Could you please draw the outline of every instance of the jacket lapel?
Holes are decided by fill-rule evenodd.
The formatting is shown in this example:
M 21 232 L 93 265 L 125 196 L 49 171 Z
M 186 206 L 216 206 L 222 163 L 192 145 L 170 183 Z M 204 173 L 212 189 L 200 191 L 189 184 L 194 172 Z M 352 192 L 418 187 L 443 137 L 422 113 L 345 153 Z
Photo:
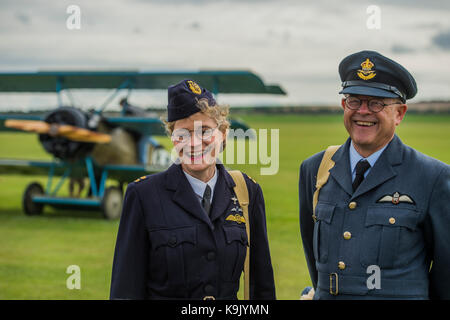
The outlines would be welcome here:
M 210 220 L 207 216 L 191 186 L 182 171 L 181 165 L 173 164 L 167 171 L 166 184 L 166 188 L 170 190 L 174 191 L 172 198 L 175 203 L 176 203 L 187 212 L 195 217 L 208 224 L 212 229 L 212 225 Z
M 391 141 L 388 146 L 380 156 L 367 176 L 352 196 L 352 199 L 357 197 L 373 189 L 388 180 L 396 176 L 397 174 L 393 167 L 396 165 L 401 164 L 403 155 L 403 144 L 399 138 L 395 135 Z
M 349 137 L 344 145 L 339 148 L 333 156 L 332 159 L 335 163 L 334 167 L 330 170 L 330 174 L 339 185 L 343 189 L 351 196 L 353 192 L 352 186 L 350 165 L 349 154 L 349 148 L 351 140 Z

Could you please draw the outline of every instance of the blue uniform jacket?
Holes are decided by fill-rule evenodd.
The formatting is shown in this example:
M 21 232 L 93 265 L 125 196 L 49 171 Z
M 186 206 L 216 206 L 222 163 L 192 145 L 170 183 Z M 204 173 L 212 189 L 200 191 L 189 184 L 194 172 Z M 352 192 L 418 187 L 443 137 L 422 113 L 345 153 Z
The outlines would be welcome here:
M 248 243 L 245 225 L 238 219 L 225 219 L 240 213 L 233 189 L 235 182 L 221 164 L 217 164 L 219 176 L 215 188 L 210 217 L 208 217 L 179 165 L 174 164 L 167 170 L 129 184 L 126 192 L 116 245 L 113 266 L 110 299 L 201 299 L 207 296 L 211 296 L 217 299 L 235 299 L 238 289 Z M 251 247 L 250 260 L 250 299 L 275 299 L 275 286 L 267 236 L 264 199 L 261 188 L 244 174 L 248 189 L 250 202 L 249 209 Z
M 350 169 L 349 152 L 350 138 L 333 156 L 336 165 L 331 169 L 328 181 L 321 189 L 315 214 L 317 218 L 316 223 L 312 218 L 312 202 L 318 168 L 324 153 L 323 151 L 305 160 L 300 167 L 299 196 L 300 204 L 300 227 L 305 255 L 313 285 L 316 289 L 315 299 L 429 299 L 450 299 L 450 167 L 403 144 L 398 137 L 394 137 L 358 188 L 353 194 Z M 376 267 L 379 271 L 378 286 L 374 286 Z

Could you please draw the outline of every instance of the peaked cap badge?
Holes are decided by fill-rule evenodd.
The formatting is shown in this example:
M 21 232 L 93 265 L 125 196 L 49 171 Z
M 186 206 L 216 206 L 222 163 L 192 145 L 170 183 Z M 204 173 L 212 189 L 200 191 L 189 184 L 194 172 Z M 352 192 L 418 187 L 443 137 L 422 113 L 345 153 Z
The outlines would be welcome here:
M 364 80 L 368 80 L 374 78 L 376 75 L 376 71 L 371 69 L 374 67 L 374 63 L 372 63 L 368 58 L 363 62 L 361 64 L 362 69 L 359 69 L 357 72 L 358 77 Z
M 193 93 L 198 94 L 198 95 L 202 93 L 202 90 L 199 85 L 195 82 L 191 80 L 187 80 L 187 85 L 188 83 L 189 88 Z

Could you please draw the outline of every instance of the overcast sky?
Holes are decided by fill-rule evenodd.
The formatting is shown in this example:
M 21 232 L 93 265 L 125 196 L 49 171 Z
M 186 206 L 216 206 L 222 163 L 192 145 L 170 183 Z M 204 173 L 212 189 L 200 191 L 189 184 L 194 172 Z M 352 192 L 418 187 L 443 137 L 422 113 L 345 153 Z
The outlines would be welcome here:
M 336 104 L 339 100 L 340 79 L 337 71 L 339 62 L 348 54 L 365 49 L 375 50 L 399 62 L 413 74 L 418 84 L 418 95 L 413 101 L 436 99 L 450 99 L 450 1 L 366 1 L 362 0 L 336 1 L 317 0 L 313 1 L 263 0 L 184 1 L 108 0 L 36 1 L 0 0 L 0 70 L 75 69 L 136 69 L 143 70 L 250 69 L 262 77 L 265 82 L 279 84 L 288 92 L 288 96 L 281 98 L 220 96 L 218 101 L 234 105 L 250 103 L 257 104 Z M 0 106 L 21 105 L 35 106 L 56 103 L 56 99 L 47 95 L 20 96 L 2 93 Z M 150 93 L 133 93 L 130 101 L 145 105 L 166 105 L 166 92 Z M 65 24 L 70 15 L 65 11 L 69 5 L 78 5 L 81 11 L 81 29 L 69 30 Z M 366 8 L 374 4 L 380 9 L 381 29 L 368 29 L 367 22 L 371 17 Z M 106 96 L 105 91 L 91 95 L 76 93 L 76 100 L 85 105 L 91 105 L 102 101 Z

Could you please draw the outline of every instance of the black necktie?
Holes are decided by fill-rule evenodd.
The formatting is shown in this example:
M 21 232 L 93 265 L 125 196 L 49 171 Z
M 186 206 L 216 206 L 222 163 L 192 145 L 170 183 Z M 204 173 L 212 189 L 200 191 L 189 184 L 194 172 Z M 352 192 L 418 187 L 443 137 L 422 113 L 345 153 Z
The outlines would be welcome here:
M 211 189 L 209 185 L 207 185 L 205 190 L 204 193 L 202 201 L 202 205 L 207 214 L 209 215 L 210 210 L 211 206 Z
M 355 191 L 364 179 L 364 174 L 370 167 L 370 165 L 368 161 L 366 160 L 362 160 L 358 162 L 356 166 L 356 176 L 354 180 L 352 185 L 353 189 L 353 191 Z

